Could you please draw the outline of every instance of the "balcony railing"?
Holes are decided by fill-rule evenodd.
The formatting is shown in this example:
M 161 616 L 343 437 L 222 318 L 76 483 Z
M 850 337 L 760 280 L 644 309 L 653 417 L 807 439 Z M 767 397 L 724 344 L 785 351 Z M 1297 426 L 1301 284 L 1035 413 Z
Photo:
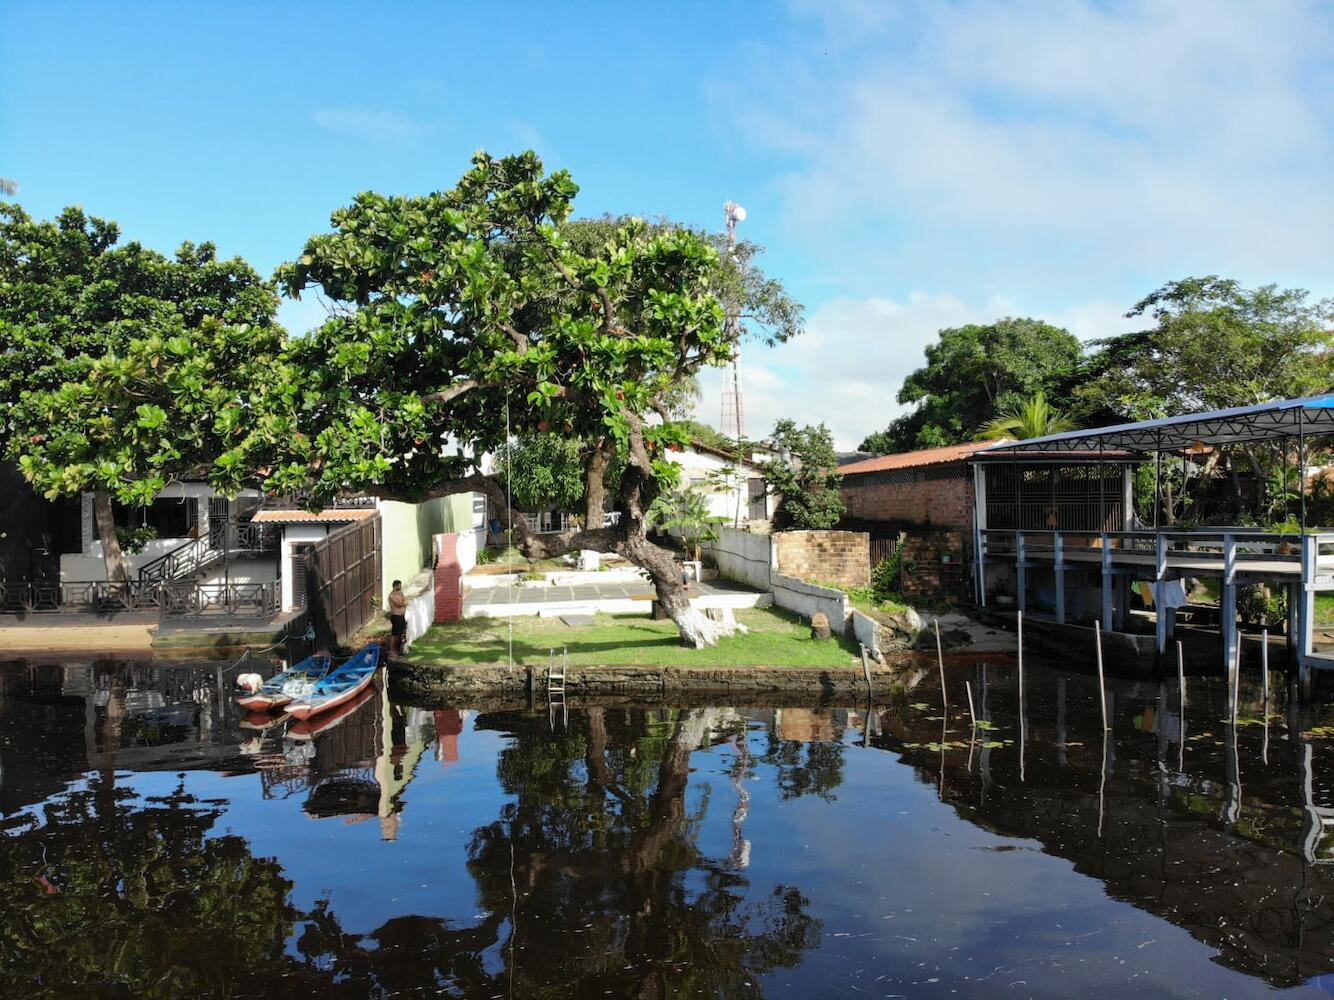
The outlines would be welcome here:
M 113 611 L 158 611 L 162 618 L 197 617 L 268 618 L 280 612 L 281 590 L 279 582 L 216 584 L 200 584 L 179 581 L 146 583 L 138 580 L 127 583 L 96 581 L 49 583 L 18 581 L 0 581 L 0 613 L 15 614 L 102 613 Z

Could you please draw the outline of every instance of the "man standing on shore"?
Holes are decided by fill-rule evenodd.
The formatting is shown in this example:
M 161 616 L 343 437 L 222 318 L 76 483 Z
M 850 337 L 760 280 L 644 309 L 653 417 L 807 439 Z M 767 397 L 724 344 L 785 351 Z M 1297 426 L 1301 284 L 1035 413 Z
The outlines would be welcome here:
M 390 649 L 391 655 L 401 655 L 405 652 L 406 636 L 406 615 L 408 600 L 403 592 L 401 580 L 393 580 L 392 589 L 388 597 L 388 615 L 391 625 L 391 636 Z

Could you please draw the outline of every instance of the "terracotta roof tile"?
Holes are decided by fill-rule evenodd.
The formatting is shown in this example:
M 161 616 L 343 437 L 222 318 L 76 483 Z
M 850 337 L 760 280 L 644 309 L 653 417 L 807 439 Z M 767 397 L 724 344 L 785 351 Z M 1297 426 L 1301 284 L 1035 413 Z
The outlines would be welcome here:
M 316 512 L 300 510 L 270 509 L 258 511 L 252 518 L 252 523 L 273 523 L 284 524 L 307 523 L 344 523 L 368 519 L 377 515 L 378 511 L 373 508 L 335 508 Z
M 837 470 L 844 475 L 848 475 L 943 464 L 965 460 L 983 449 L 999 443 L 995 440 L 985 440 L 883 456 L 846 465 Z

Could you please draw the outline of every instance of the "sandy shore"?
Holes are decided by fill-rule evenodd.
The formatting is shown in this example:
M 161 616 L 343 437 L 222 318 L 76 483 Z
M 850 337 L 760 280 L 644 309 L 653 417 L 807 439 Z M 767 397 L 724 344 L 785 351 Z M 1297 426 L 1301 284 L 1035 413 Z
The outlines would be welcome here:
M 55 653 L 99 653 L 144 652 L 152 649 L 152 626 L 145 624 L 67 626 L 6 626 L 0 629 L 0 654 L 44 652 Z

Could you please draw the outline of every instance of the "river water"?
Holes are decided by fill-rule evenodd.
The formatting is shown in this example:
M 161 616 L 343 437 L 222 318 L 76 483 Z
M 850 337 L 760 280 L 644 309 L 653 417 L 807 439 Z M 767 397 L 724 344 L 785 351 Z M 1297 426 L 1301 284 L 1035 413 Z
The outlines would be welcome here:
M 1267 717 L 1254 684 L 1244 685 L 1235 723 L 1220 681 L 1189 680 L 1184 735 L 1176 683 L 1109 681 L 1110 734 L 1104 739 L 1096 681 L 1027 664 L 1022 710 L 1013 662 L 951 664 L 946 711 L 934 667 L 909 672 L 907 693 L 882 706 L 597 706 L 530 710 L 524 705 L 399 705 L 380 689 L 321 732 L 241 716 L 216 665 L 0 663 L 0 995 L 30 997 L 817 997 L 1326 996 L 1334 994 L 1334 837 L 1320 822 L 1334 816 L 1334 745 L 1300 734 L 1331 719 L 1325 708 L 1292 710 L 1276 689 Z

